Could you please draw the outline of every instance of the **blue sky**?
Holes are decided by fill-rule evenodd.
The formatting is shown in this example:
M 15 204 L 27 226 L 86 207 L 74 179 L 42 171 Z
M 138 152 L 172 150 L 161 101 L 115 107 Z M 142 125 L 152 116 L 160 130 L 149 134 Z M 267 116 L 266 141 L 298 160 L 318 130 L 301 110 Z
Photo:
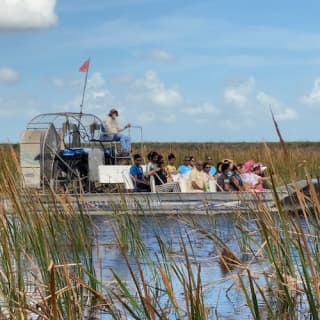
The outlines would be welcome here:
M 0 142 L 18 142 L 20 133 L 32 117 L 40 113 L 80 110 L 84 74 L 77 70 L 87 58 L 91 58 L 83 112 L 94 113 L 103 119 L 111 108 L 117 108 L 120 114 L 119 119 L 120 124 L 130 123 L 143 127 L 144 141 L 259 141 L 276 141 L 277 138 L 270 112 L 271 107 L 286 141 L 319 141 L 318 120 L 320 113 L 320 26 L 318 22 L 320 1 L 303 1 L 205 0 L 201 1 L 159 0 L 40 0 L 1 0 L 0 25 L 1 56 L 0 65 Z

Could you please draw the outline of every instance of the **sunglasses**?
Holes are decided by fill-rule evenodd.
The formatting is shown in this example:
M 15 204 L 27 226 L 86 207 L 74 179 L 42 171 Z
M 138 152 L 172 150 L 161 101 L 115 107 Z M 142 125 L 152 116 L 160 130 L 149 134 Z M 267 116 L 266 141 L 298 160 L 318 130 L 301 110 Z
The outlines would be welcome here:
M 212 167 L 208 166 L 205 166 L 206 170 L 208 167 L 210 169 Z

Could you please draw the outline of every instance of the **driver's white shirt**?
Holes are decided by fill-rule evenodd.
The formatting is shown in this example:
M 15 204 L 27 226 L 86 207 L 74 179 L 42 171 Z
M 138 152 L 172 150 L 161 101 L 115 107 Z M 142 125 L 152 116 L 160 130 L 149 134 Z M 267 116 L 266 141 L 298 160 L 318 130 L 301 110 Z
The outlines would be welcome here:
M 120 128 L 117 122 L 117 120 L 112 118 L 113 117 L 107 116 L 105 120 L 105 127 L 106 133 L 116 134 L 117 133 L 120 131 Z

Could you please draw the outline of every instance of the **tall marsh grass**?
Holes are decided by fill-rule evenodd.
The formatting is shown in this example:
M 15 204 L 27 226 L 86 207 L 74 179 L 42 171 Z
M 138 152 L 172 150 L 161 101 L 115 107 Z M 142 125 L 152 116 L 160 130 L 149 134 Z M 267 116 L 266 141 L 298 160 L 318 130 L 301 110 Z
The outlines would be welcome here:
M 1 160 L 0 167 L 0 190 L 1 198 L 9 201 L 11 206 L 8 213 L 2 204 L 0 215 L 0 228 L 1 232 L 0 251 L 0 318 L 5 319 L 28 319 L 32 316 L 38 319 L 84 319 L 85 315 L 90 313 L 90 309 L 94 303 L 96 295 L 94 293 L 98 288 L 98 283 L 95 278 L 95 269 L 93 264 L 91 242 L 89 232 L 90 220 L 79 207 L 76 214 L 66 201 L 53 193 L 49 193 L 46 199 L 42 199 L 36 191 L 28 190 L 21 188 L 19 167 L 13 149 L 0 151 Z M 45 205 L 48 199 L 57 205 L 51 207 Z
M 212 241 L 217 257 L 220 261 L 222 267 L 226 272 L 237 276 L 232 286 L 241 291 L 253 319 L 318 319 L 320 312 L 320 220 L 319 189 L 311 182 L 311 177 L 318 175 L 319 161 L 317 152 L 312 149 L 312 156 L 301 150 L 295 154 L 293 146 L 285 144 L 279 131 L 280 143 L 275 151 L 268 145 L 264 145 L 264 152 L 256 150 L 249 155 L 240 152 L 236 154 L 223 150 L 217 155 L 218 160 L 224 157 L 240 159 L 254 158 L 264 162 L 269 166 L 277 211 L 273 212 L 261 202 L 257 202 L 257 210 L 253 210 L 249 215 L 238 214 L 235 233 L 239 247 L 236 252 L 223 240 L 218 236 L 214 221 L 210 229 L 204 228 L 196 222 L 184 216 L 181 221 L 188 224 L 194 232 L 203 235 Z M 168 308 L 167 314 L 164 319 L 174 318 L 199 319 L 220 318 L 216 315 L 210 314 L 206 308 L 206 298 L 203 292 L 203 285 L 201 281 L 201 263 L 197 262 L 192 243 L 181 240 L 182 256 L 176 261 L 159 239 L 162 256 L 161 263 L 154 265 L 150 268 L 157 268 L 162 276 L 162 285 Z M 291 181 L 296 187 L 296 199 L 298 207 L 292 202 L 292 211 L 285 210 L 277 197 L 276 186 L 276 179 L 284 182 Z M 300 177 L 305 178 L 309 183 L 309 195 L 302 193 L 295 182 Z M 144 309 L 143 318 L 153 319 L 157 318 L 155 311 L 162 310 L 156 304 L 152 304 L 152 311 Z M 172 279 L 178 280 L 180 289 L 185 300 L 177 302 L 177 290 L 173 290 Z M 138 294 L 139 303 L 144 304 L 144 300 L 153 301 L 149 296 Z M 145 278 L 141 277 L 134 282 L 139 286 L 146 286 Z M 195 157 L 200 157 L 204 154 L 203 150 L 192 149 Z M 263 260 L 263 269 L 257 267 Z M 153 149 L 157 150 L 157 145 L 152 145 Z M 193 267 L 189 268 L 191 258 Z
M 311 176 L 318 176 L 320 161 L 315 145 L 284 144 L 280 135 L 281 144 L 236 144 L 232 146 L 223 144 L 201 144 L 191 148 L 192 144 L 148 144 L 145 149 L 156 150 L 165 155 L 174 151 L 179 163 L 186 153 L 200 159 L 207 155 L 213 156 L 213 164 L 223 158 L 232 158 L 240 162 L 250 158 L 266 163 L 270 170 L 277 211 L 273 212 L 261 202 L 256 205 L 258 209 L 246 213 L 234 212 L 234 229 L 230 232 L 237 245 L 236 250 L 221 236 L 214 217 L 210 226 L 203 227 L 198 221 L 187 216 L 176 217 L 180 223 L 188 226 L 190 233 L 173 233 L 180 246 L 174 252 L 168 235 L 155 234 L 157 246 L 150 249 L 143 239 L 138 217 L 115 212 L 113 219 L 114 238 L 128 270 L 130 282 L 123 280 L 116 269 L 112 270 L 112 285 L 98 278 L 96 271 L 98 267 L 93 252 L 94 230 L 100 226 L 94 226 L 90 218 L 82 208 L 80 198 L 77 206 L 72 205 L 66 196 L 49 191 L 45 198 L 35 191 L 21 188 L 19 166 L 15 151 L 11 147 L 0 148 L 0 198 L 10 200 L 9 213 L 2 200 L 0 207 L 0 319 L 98 319 L 100 312 L 114 319 L 219 319 L 218 307 L 209 304 L 203 277 L 202 261 L 197 257 L 197 248 L 189 236 L 191 232 L 211 241 L 214 258 L 233 282 L 226 290 L 226 294 L 233 290 L 241 293 L 252 319 L 318 319 L 320 312 L 320 217 L 319 190 L 311 182 Z M 279 181 L 293 181 L 302 177 L 309 181 L 310 195 L 306 196 L 297 189 L 297 200 L 301 209 L 285 210 L 277 197 L 275 185 Z M 46 202 L 52 202 L 53 206 L 47 206 Z

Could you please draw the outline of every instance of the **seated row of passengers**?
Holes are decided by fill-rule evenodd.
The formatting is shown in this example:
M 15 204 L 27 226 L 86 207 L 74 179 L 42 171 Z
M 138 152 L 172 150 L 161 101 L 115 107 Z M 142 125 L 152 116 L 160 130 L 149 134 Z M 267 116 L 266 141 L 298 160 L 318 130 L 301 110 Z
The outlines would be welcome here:
M 171 166 L 170 163 L 173 164 L 175 160 L 175 156 L 171 153 L 168 157 L 169 164 L 166 166 L 162 156 L 156 152 L 151 151 L 147 156 L 148 160 L 146 167 L 146 172 L 144 172 L 142 166 L 141 167 L 142 158 L 139 153 L 133 156 L 134 163 L 130 169 L 130 174 L 135 182 L 135 187 L 136 191 L 150 191 L 150 179 L 153 175 L 154 179 L 155 185 L 163 185 L 173 181 L 173 177 L 176 173 L 175 167 Z M 175 170 L 170 170 L 169 174 L 168 168 L 172 167 Z
M 252 160 L 249 160 L 243 163 L 235 164 L 233 160 L 225 159 L 219 162 L 216 167 L 211 164 L 211 158 L 207 157 L 205 162 L 199 161 L 200 160 L 195 161 L 192 157 L 184 157 L 184 164 L 178 168 L 178 172 L 183 175 L 189 174 L 189 179 L 191 183 L 191 191 L 249 191 L 260 192 L 269 187 L 268 182 L 269 178 L 265 176 L 266 170 L 265 172 L 266 167 L 261 162 L 257 163 Z
M 175 165 L 176 157 L 172 153 L 168 155 L 168 162 L 166 166 L 162 156 L 156 152 L 153 151 L 148 154 L 148 162 L 145 174 L 141 165 L 142 157 L 138 154 L 134 154 L 134 164 L 130 169 L 130 173 L 135 181 L 136 191 L 150 191 L 150 177 L 154 176 L 155 185 L 162 185 L 170 183 L 174 184 L 180 182 L 180 186 L 184 182 L 184 191 L 200 192 L 207 191 L 253 191 L 257 192 L 262 191 L 266 188 L 268 178 L 265 177 L 265 167 L 260 163 L 255 163 L 252 159 L 237 165 L 236 166 L 232 160 L 226 159 L 218 163 L 216 167 L 211 164 L 211 158 L 207 156 L 206 161 L 196 160 L 191 156 L 185 157 L 183 163 L 177 169 Z
M 248 160 L 244 163 L 234 164 L 232 160 L 224 160 L 218 164 L 218 170 L 219 174 L 217 178 L 217 185 L 221 191 L 247 191 L 260 192 L 265 190 L 269 188 L 269 179 L 266 175 L 266 167 L 260 162 L 256 163 L 252 160 Z

